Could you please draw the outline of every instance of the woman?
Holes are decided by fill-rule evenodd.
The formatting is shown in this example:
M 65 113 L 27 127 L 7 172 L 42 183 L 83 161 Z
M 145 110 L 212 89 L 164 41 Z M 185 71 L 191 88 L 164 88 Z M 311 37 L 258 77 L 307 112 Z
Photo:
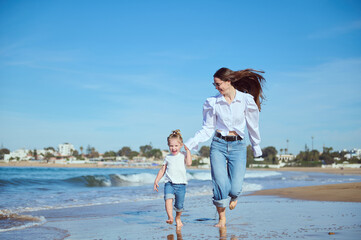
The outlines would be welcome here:
M 213 186 L 213 203 L 216 207 L 219 215 L 219 222 L 214 226 L 221 227 L 225 226 L 226 222 L 225 209 L 228 205 L 231 210 L 235 208 L 237 204 L 237 199 L 241 192 L 243 180 L 246 168 L 246 155 L 247 151 L 244 139 L 245 135 L 245 126 L 247 126 L 249 137 L 255 157 L 261 156 L 262 152 L 260 146 L 260 136 L 258 124 L 261 101 L 263 99 L 262 90 L 262 86 L 265 80 L 259 73 L 265 73 L 251 69 L 247 69 L 239 71 L 233 71 L 227 68 L 221 68 L 213 75 L 214 79 L 213 84 L 220 94 L 216 96 L 208 98 L 204 104 L 203 109 L 203 124 L 202 129 L 197 132 L 194 137 L 188 140 L 185 144 L 190 150 L 194 149 L 198 149 L 198 143 L 207 141 L 214 135 L 210 151 L 211 170 Z

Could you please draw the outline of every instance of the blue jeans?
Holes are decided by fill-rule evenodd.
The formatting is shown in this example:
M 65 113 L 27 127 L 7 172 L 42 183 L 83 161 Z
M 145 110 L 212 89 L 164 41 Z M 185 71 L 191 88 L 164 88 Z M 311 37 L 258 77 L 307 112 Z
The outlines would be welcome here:
M 230 197 L 231 201 L 236 200 L 241 193 L 243 181 L 246 169 L 246 156 L 247 152 L 246 145 L 244 140 L 232 141 L 228 142 L 218 137 L 214 136 L 211 146 L 210 153 L 211 169 L 213 188 L 213 204 L 217 207 L 226 207 L 229 205 L 229 201 L 228 197 Z
M 164 198 L 165 200 L 170 199 L 175 199 L 174 204 L 174 208 L 176 212 L 181 212 L 183 211 L 183 207 L 185 196 L 186 188 L 186 184 L 174 184 L 170 182 L 166 182 L 164 188 Z

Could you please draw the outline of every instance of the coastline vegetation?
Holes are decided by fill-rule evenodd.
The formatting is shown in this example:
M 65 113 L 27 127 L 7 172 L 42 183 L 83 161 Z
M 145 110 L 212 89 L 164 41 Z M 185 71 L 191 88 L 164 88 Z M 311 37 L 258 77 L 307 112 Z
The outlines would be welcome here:
M 252 164 L 261 164 L 266 166 L 271 165 L 276 165 L 283 161 L 285 163 L 283 167 L 319 167 L 325 164 L 329 165 L 335 163 L 361 163 L 361 159 L 357 157 L 346 158 L 347 151 L 333 151 L 333 147 L 324 147 L 322 152 L 315 150 L 310 150 L 306 144 L 304 151 L 300 151 L 297 155 L 289 154 L 287 149 L 280 149 L 280 154 L 274 146 L 269 146 L 262 149 L 263 154 L 260 158 L 256 159 L 253 157 L 253 153 L 251 145 L 247 145 L 247 168 Z M 94 159 L 96 158 L 102 161 L 115 161 L 120 158 L 130 161 L 136 161 L 140 159 L 146 159 L 154 161 L 161 161 L 163 157 L 163 153 L 169 151 L 165 150 L 163 151 L 157 148 L 153 148 L 151 144 L 139 146 L 139 151 L 132 150 L 129 146 L 125 146 L 117 151 L 111 150 L 104 152 L 104 154 L 100 154 L 95 147 L 88 145 L 85 150 L 83 146 L 79 146 L 80 152 L 74 149 L 71 156 L 77 160 Z M 50 146 L 45 148 L 44 147 L 45 153 L 38 154 L 37 149 L 29 150 L 28 154 L 34 159 L 42 159 L 48 162 L 51 160 L 60 158 L 63 156 L 57 156 L 55 147 Z M 209 158 L 210 150 L 210 146 L 202 146 L 196 155 L 193 155 L 193 159 L 192 166 L 206 165 L 204 159 Z M 4 155 L 10 153 L 10 150 L 6 148 L 2 148 L 0 151 L 0 160 L 4 159 Z M 10 161 L 18 161 L 22 159 L 16 158 L 10 158 Z M 283 157 L 292 157 L 285 162 Z
M 285 167 L 320 167 L 323 165 L 329 165 L 335 163 L 356 163 L 361 164 L 361 159 L 356 157 L 346 158 L 347 151 L 333 151 L 333 147 L 323 147 L 322 153 L 317 150 L 310 150 L 306 145 L 304 151 L 300 151 L 296 156 L 295 154 L 293 160 L 286 161 Z M 283 149 L 280 150 L 281 154 L 279 156 L 278 152 L 275 147 L 271 146 L 262 149 L 263 155 L 262 154 L 263 161 L 256 161 L 254 157 L 251 145 L 247 146 L 247 167 L 251 164 L 257 163 L 261 163 L 266 165 L 270 165 L 279 164 L 281 160 L 280 159 L 282 156 L 293 155 L 288 153 L 287 149 Z M 285 154 L 282 154 L 283 150 L 285 151 Z

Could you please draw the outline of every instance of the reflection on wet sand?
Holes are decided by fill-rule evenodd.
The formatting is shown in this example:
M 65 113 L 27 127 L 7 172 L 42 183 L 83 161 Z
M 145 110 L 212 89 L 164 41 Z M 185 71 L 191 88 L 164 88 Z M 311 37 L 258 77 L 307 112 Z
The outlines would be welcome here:
M 182 239 L 181 227 L 177 227 L 176 230 L 176 232 L 177 240 L 182 240 L 183 238 Z M 168 235 L 167 236 L 167 240 L 174 240 L 174 234 L 170 234 Z
M 227 239 L 227 230 L 225 226 L 223 227 L 219 227 L 219 238 L 220 240 L 224 240 Z
M 224 227 L 219 227 L 219 239 L 222 240 L 226 240 L 227 238 L 227 229 L 224 225 Z M 230 240 L 237 240 L 239 239 L 235 236 L 233 234 L 230 238 Z

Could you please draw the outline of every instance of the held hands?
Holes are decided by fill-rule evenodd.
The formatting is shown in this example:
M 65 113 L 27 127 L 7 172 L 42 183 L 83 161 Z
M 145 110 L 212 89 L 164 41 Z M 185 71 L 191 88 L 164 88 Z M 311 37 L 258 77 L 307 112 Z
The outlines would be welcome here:
M 155 192 L 156 190 L 158 193 L 158 190 L 159 186 L 157 182 L 154 182 L 154 187 L 153 187 Z
M 186 145 L 183 145 L 185 150 L 188 152 L 189 151 L 190 151 Z

